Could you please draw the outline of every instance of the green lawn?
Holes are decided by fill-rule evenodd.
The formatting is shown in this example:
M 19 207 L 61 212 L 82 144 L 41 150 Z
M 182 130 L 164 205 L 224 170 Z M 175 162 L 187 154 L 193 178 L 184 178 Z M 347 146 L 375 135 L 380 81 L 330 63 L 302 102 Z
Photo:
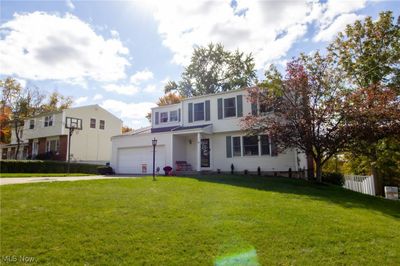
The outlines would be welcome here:
M 62 264 L 85 265 L 227 265 L 235 259 L 261 265 L 342 265 L 346 264 L 361 265 L 400 265 L 400 203 L 371 197 L 328 185 L 314 185 L 303 181 L 280 178 L 246 177 L 207 177 L 191 178 L 161 177 L 155 183 L 149 178 L 64 182 L 1 186 L 1 256 L 21 256 L 34 257 L 37 263 L 52 265 Z
M 94 174 L 75 173 L 69 173 L 71 174 L 63 173 L 1 173 L 0 176 L 0 178 L 7 178 L 26 177 L 58 177 L 77 176 L 90 176 Z

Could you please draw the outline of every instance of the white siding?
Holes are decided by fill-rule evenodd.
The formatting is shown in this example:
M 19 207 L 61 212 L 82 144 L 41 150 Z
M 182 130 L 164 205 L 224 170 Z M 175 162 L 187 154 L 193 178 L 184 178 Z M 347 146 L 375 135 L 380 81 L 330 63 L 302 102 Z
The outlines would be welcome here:
M 110 161 L 111 157 L 111 137 L 117 135 L 121 134 L 122 128 L 122 121 L 102 108 L 96 105 L 78 107 L 65 110 L 65 117 L 73 117 L 82 119 L 82 130 L 75 130 L 72 136 L 71 145 L 71 150 L 72 160 L 81 161 Z M 96 128 L 90 128 L 90 119 L 92 118 L 96 119 Z M 105 120 L 105 129 L 100 129 L 100 120 Z M 68 134 L 66 129 L 64 134 Z

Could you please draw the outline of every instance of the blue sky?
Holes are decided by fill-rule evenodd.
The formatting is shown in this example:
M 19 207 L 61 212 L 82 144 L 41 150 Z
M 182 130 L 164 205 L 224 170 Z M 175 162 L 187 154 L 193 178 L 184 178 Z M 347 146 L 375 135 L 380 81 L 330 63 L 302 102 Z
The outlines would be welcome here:
M 136 128 L 149 124 L 144 117 L 159 97 L 163 95 L 163 88 L 166 80 L 178 80 L 184 67 L 188 62 L 194 45 L 205 45 L 210 42 L 221 42 L 229 50 L 239 49 L 254 55 L 260 80 L 266 66 L 272 63 L 282 68 L 288 60 L 302 52 L 308 53 L 326 47 L 338 31 L 343 30 L 345 25 L 369 15 L 376 19 L 380 11 L 392 10 L 395 17 L 399 16 L 399 1 L 373 1 L 359 0 L 337 1 L 298 0 L 286 1 L 252 1 L 246 0 L 224 1 L 220 0 L 206 1 L 173 0 L 169 1 L 124 1 L 77 1 L 71 0 L 61 1 L 1 1 L 0 18 L 0 79 L 11 75 L 28 87 L 36 86 L 46 93 L 56 90 L 62 94 L 74 97 L 74 106 L 93 104 L 99 104 L 122 119 L 126 125 Z

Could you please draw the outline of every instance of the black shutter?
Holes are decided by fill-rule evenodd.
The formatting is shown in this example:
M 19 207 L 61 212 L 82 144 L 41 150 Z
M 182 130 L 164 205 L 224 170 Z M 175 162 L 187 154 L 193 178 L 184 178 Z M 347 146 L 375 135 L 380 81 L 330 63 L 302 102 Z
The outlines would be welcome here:
M 210 121 L 210 100 L 206 100 L 205 103 L 205 121 Z
M 251 106 L 251 111 L 252 115 L 257 115 L 257 103 L 252 103 Z
M 191 123 L 193 122 L 193 103 L 189 103 L 188 106 L 188 122 Z
M 223 117 L 222 113 L 223 111 L 222 102 L 222 98 L 220 98 L 217 100 L 218 106 L 218 119 L 222 119 Z
M 159 123 L 159 112 L 155 112 L 155 124 L 158 125 Z
M 275 141 L 273 137 L 271 137 L 271 156 L 278 156 L 278 151 Z
M 227 158 L 231 158 L 232 156 L 232 140 L 231 136 L 226 136 L 226 152 Z
M 242 117 L 243 115 L 243 96 L 241 95 L 237 95 L 237 117 Z
M 181 119 L 181 110 L 179 107 L 178 112 L 178 120 L 180 123 Z

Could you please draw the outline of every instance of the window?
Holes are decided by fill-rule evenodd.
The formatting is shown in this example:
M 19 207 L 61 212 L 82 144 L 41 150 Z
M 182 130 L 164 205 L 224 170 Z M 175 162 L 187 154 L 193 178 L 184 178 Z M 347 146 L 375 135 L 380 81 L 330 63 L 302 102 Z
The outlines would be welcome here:
M 34 129 L 34 120 L 30 120 L 29 123 L 29 129 Z
M 45 116 L 45 118 L 44 127 L 48 127 L 53 126 L 53 116 Z
M 243 146 L 244 156 L 246 156 L 259 155 L 258 140 L 258 136 L 244 136 L 243 139 Z
M 194 121 L 197 121 L 204 120 L 204 103 L 198 103 L 194 104 Z
M 175 111 L 170 111 L 170 122 L 177 121 L 178 121 L 178 113 L 175 109 Z
M 59 141 L 57 140 L 48 140 L 46 144 L 46 151 L 49 152 L 58 152 L 59 148 Z
M 235 117 L 236 115 L 236 108 L 235 97 L 231 98 L 224 99 L 224 117 Z
M 241 156 L 241 138 L 239 137 L 234 137 L 232 138 L 233 146 L 233 156 Z
M 96 119 L 91 118 L 90 121 L 90 128 L 96 128 Z
M 262 135 L 260 136 L 261 148 L 261 155 L 269 155 L 270 153 L 270 148 L 269 137 L 266 135 Z
M 161 112 L 160 115 L 160 121 L 161 123 L 165 123 L 168 122 L 168 112 Z
M 105 120 L 100 120 L 100 123 L 99 128 L 103 130 L 105 129 Z

